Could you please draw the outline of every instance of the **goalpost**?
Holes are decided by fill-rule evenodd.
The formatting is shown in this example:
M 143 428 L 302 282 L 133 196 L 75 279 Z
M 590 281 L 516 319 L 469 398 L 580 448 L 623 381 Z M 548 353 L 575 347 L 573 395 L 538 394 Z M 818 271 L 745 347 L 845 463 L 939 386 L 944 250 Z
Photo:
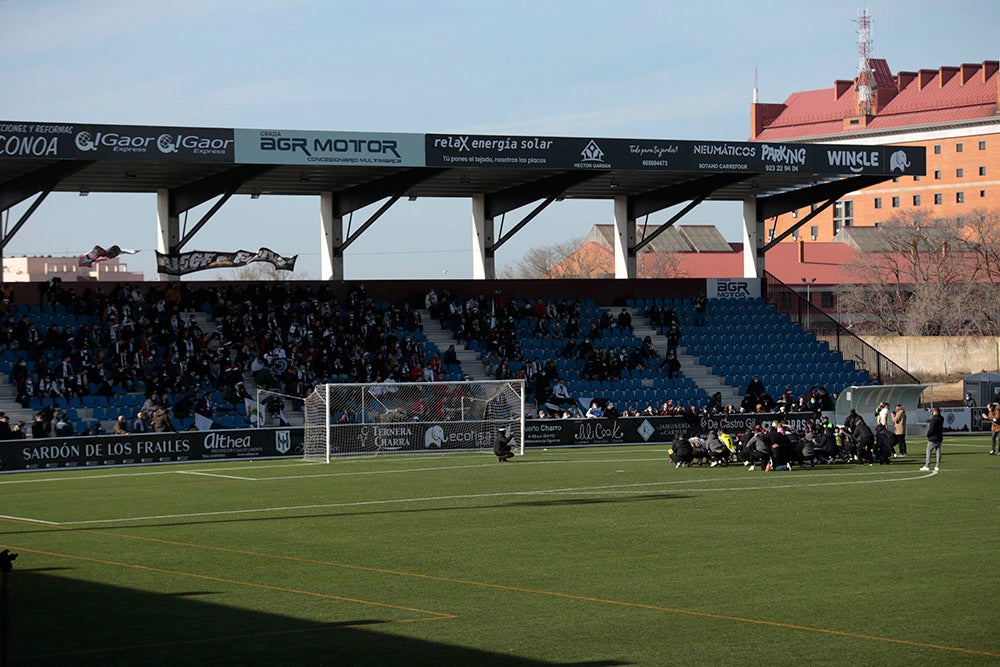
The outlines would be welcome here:
M 338 384 L 319 385 L 305 400 L 304 427 L 304 460 L 329 462 L 334 455 L 439 450 L 492 449 L 497 431 L 508 427 L 514 436 L 513 448 L 523 454 L 524 446 L 525 393 L 523 380 L 489 381 Z

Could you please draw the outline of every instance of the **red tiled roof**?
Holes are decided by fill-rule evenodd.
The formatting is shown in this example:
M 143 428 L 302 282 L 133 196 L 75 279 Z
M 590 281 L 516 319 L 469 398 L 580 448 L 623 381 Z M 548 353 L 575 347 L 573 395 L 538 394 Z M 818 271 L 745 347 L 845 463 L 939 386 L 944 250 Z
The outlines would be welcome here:
M 878 59 L 871 61 L 877 93 L 882 104 L 863 129 L 874 130 L 937 124 L 998 116 L 998 63 L 994 61 L 915 72 L 902 72 L 894 78 L 885 60 Z M 842 81 L 832 88 L 795 92 L 788 97 L 780 114 L 757 135 L 756 140 L 770 140 L 834 134 L 848 134 L 856 130 L 845 130 L 843 120 L 856 115 L 855 82 Z
M 847 244 L 838 242 L 809 242 L 801 245 L 802 261 L 799 261 L 799 243 L 779 243 L 768 251 L 765 259 L 767 271 L 788 285 L 800 285 L 803 278 L 810 281 L 816 277 L 815 286 L 856 283 L 855 277 L 844 271 L 842 266 L 857 256 L 857 251 Z M 744 275 L 742 249 L 732 253 L 677 253 L 677 269 L 680 276 L 693 278 L 738 277 Z

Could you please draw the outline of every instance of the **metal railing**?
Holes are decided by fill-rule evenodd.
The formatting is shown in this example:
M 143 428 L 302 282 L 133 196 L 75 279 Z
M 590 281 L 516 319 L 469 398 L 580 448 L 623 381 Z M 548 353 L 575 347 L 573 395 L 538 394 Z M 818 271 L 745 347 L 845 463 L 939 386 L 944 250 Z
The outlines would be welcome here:
M 765 300 L 783 314 L 806 330 L 816 335 L 817 339 L 827 341 L 831 349 L 839 352 L 845 360 L 854 362 L 857 368 L 865 372 L 875 382 L 886 385 L 893 384 L 912 384 L 919 383 L 918 379 L 814 305 L 804 297 L 769 273 L 765 272 Z

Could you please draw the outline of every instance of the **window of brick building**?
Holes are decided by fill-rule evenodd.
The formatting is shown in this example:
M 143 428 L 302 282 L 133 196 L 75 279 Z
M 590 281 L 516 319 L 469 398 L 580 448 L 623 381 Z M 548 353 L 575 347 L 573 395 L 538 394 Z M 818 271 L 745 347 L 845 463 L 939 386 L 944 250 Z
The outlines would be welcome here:
M 941 145 L 936 143 L 933 147 L 933 153 L 936 154 L 941 154 Z
M 835 233 L 844 227 L 849 227 L 853 225 L 853 200 L 847 200 L 845 201 L 837 201 L 834 205 L 833 220 Z
M 963 178 L 964 176 L 964 169 L 962 168 L 956 168 L 956 178 Z
M 832 310 L 835 306 L 834 297 L 834 293 L 830 291 L 821 291 L 820 294 L 820 307 L 825 310 Z
M 956 192 L 956 203 L 964 203 L 964 192 L 959 191 L 961 192 Z
M 987 149 L 986 148 L 986 140 L 979 140 L 978 145 L 978 149 L 982 151 Z
M 811 240 L 815 241 L 818 237 L 819 226 L 817 225 L 812 225 L 810 228 L 810 232 Z
M 893 196 L 891 200 L 891 204 L 893 208 L 898 208 L 900 205 L 900 200 L 898 196 Z
M 881 209 L 882 207 L 882 198 L 877 196 L 874 200 L 874 208 L 877 209 Z
M 935 205 L 939 205 L 943 203 L 943 195 L 940 193 L 935 193 L 934 196 L 934 203 Z
M 955 149 L 956 153 L 960 153 L 963 152 L 964 145 L 963 142 L 956 142 Z
M 921 195 L 917 194 L 912 196 L 912 200 L 913 206 L 917 207 L 921 205 Z
M 942 176 L 942 174 L 941 170 L 935 170 L 934 173 L 934 179 L 936 180 L 940 180 Z
M 986 174 L 986 167 L 984 166 L 979 166 L 978 171 L 979 176 L 985 176 Z

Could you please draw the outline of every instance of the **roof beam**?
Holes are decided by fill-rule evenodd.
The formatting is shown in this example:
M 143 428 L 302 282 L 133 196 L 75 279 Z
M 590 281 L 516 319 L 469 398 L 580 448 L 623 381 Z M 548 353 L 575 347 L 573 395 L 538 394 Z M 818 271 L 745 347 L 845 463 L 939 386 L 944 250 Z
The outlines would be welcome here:
M 851 177 L 798 189 L 757 199 L 757 221 L 762 222 L 767 219 L 781 215 L 818 201 L 835 200 L 848 193 L 868 187 L 891 179 L 892 176 L 878 175 L 880 176 L 865 175 Z
M 340 217 L 385 198 L 395 196 L 397 199 L 405 194 L 411 187 L 451 170 L 442 168 L 413 168 L 401 171 L 388 176 L 357 185 L 334 193 L 333 210 L 334 217 Z
M 400 199 L 401 194 L 396 194 L 392 196 L 377 210 L 353 233 L 349 233 L 348 237 L 344 239 L 342 244 L 334 250 L 335 255 L 342 255 L 344 250 L 349 246 L 393 205 Z
M 560 173 L 485 195 L 485 218 L 493 218 L 541 199 L 555 199 L 571 188 L 600 176 L 602 172 L 594 170 L 592 171 L 573 171 Z
M 760 175 L 747 173 L 733 174 L 726 173 L 700 178 L 641 194 L 630 196 L 628 200 L 628 218 L 634 220 L 685 201 L 696 199 L 703 200 L 712 194 L 725 187 L 754 178 Z
M 244 165 L 234 167 L 180 187 L 170 189 L 169 196 L 169 214 L 174 217 L 205 202 L 214 197 L 228 193 L 235 193 L 237 189 L 247 182 L 276 169 L 278 165 Z
M 758 251 L 758 256 L 761 256 L 777 244 L 802 227 L 826 209 L 835 203 L 837 199 L 831 198 L 813 210 L 801 220 L 773 239 Z
M 94 161 L 72 160 L 55 162 L 34 171 L 14 178 L 0 185 L 0 211 L 8 209 L 41 192 L 48 192 L 54 190 L 57 185 L 66 178 L 95 163 Z
M 660 226 L 654 231 L 637 243 L 628 251 L 630 256 L 637 255 L 638 251 L 653 241 L 658 236 L 672 226 L 685 215 L 702 202 L 707 197 L 709 193 L 705 193 L 692 201 L 680 211 Z

